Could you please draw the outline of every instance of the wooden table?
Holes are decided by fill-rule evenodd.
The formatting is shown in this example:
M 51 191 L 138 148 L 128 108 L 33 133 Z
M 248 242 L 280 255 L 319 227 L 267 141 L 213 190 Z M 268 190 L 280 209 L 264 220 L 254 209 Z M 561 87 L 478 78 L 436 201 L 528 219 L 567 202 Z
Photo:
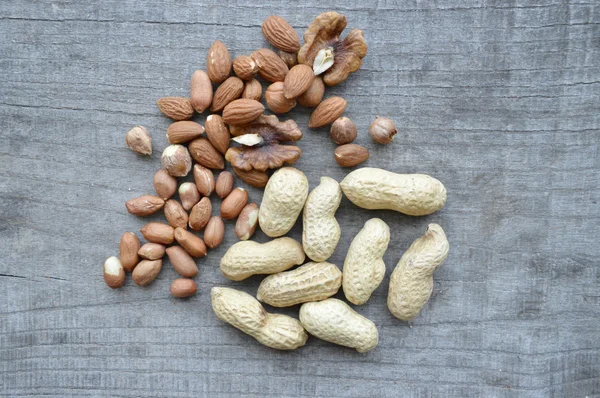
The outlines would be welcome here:
M 152 190 L 152 175 L 159 166 L 168 123 L 153 103 L 162 96 L 187 95 L 192 71 L 205 67 L 206 51 L 214 39 L 221 39 L 236 57 L 267 45 L 259 27 L 268 14 L 283 15 L 301 34 L 316 15 L 332 7 L 322 1 L 248 1 L 148 0 L 131 1 L 17 0 L 0 2 L 0 251 L 0 395 L 7 396 L 340 397 L 600 397 L 600 44 L 600 4 L 594 1 L 463 0 L 441 1 L 337 1 L 335 8 L 348 17 L 348 28 L 363 28 L 370 48 L 362 69 L 326 94 L 343 96 L 349 103 L 346 114 L 360 127 L 357 142 L 372 152 L 366 165 L 404 173 L 423 172 L 441 179 L 448 189 L 448 205 L 439 213 L 418 219 L 391 212 L 361 210 L 344 199 L 337 215 L 344 232 L 331 262 L 341 266 L 351 240 L 369 217 L 382 217 L 392 228 L 392 239 L 386 255 L 387 277 L 369 302 L 356 310 L 378 324 L 380 345 L 366 355 L 312 338 L 304 348 L 278 353 L 216 319 L 211 308 L 209 291 L 212 286 L 233 286 L 255 295 L 260 276 L 236 283 L 224 279 L 217 264 L 227 248 L 237 240 L 229 222 L 224 243 L 199 262 L 198 295 L 188 300 L 171 299 L 167 288 L 176 275 L 168 263 L 152 286 L 140 289 L 128 279 L 123 289 L 113 291 L 102 283 L 102 262 L 117 251 L 122 232 L 138 230 L 147 221 L 127 214 L 124 201 Z M 386 308 L 388 278 L 403 252 L 433 221 L 442 224 L 451 242 L 450 256 L 436 273 L 434 296 L 411 325 L 394 318 Z M 305 134 L 300 144 L 304 154 L 296 166 L 306 173 L 313 189 L 323 174 L 341 180 L 348 171 L 336 165 L 327 129 L 308 130 L 309 109 L 296 108 L 287 117 L 296 119 Z M 124 146 L 124 133 L 139 123 L 152 133 L 155 151 L 151 158 L 138 157 Z M 376 115 L 393 117 L 400 131 L 390 146 L 374 145 L 366 131 Z M 298 223 L 289 236 L 300 239 L 302 227 Z M 260 202 L 262 191 L 251 189 L 251 200 Z M 298 307 L 277 311 L 297 317 Z

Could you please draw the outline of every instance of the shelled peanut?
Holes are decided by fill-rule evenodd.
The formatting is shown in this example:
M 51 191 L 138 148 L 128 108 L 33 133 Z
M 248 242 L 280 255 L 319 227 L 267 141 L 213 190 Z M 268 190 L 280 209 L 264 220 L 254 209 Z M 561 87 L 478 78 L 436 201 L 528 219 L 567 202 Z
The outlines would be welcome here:
M 247 240 L 252 235 L 258 223 L 256 203 L 246 209 L 249 194 L 243 187 L 235 187 L 235 179 L 231 172 L 223 171 L 216 180 L 212 170 L 224 168 L 223 156 L 229 147 L 230 141 L 229 129 L 219 114 L 209 115 L 206 120 L 206 127 L 190 119 L 195 111 L 202 112 L 209 108 L 214 112 L 220 111 L 242 94 L 243 84 L 239 78 L 229 77 L 230 69 L 229 53 L 221 42 L 216 41 L 212 46 L 207 59 L 212 60 L 208 75 L 201 71 L 195 72 L 191 83 L 190 100 L 183 97 L 166 97 L 158 100 L 157 105 L 162 113 L 174 121 L 167 129 L 167 138 L 170 144 L 163 152 L 161 158 L 162 168 L 155 173 L 153 182 L 157 195 L 147 194 L 129 200 L 126 204 L 127 211 L 133 215 L 142 217 L 155 214 L 162 209 L 167 223 L 153 221 L 145 225 L 140 231 L 148 243 L 141 244 L 135 233 L 128 232 L 123 235 L 120 245 L 120 260 L 112 256 L 105 264 L 105 281 L 111 287 L 116 288 L 124 285 L 126 272 L 131 272 L 135 283 L 142 286 L 150 284 L 161 272 L 163 256 L 167 255 L 176 272 L 187 278 L 193 278 L 199 273 L 195 258 L 207 256 L 207 249 L 214 249 L 223 242 L 225 225 L 222 219 L 234 220 L 245 210 L 236 230 Z M 127 145 L 137 152 L 150 154 L 145 148 L 152 142 L 147 128 L 138 127 L 127 133 Z M 173 281 L 171 292 L 174 297 L 185 297 L 194 293 L 196 289 L 193 280 L 184 278 Z M 210 198 L 214 191 L 221 200 L 220 216 L 212 214 L 213 206 Z M 186 176 L 192 170 L 194 182 L 179 182 L 178 178 Z M 209 81 L 222 82 L 213 94 Z M 193 231 L 205 230 L 203 238 Z M 172 198 L 178 192 L 179 199 Z
M 129 213 L 138 216 L 152 215 L 162 208 L 168 223 L 152 222 L 145 225 L 140 231 L 148 243 L 142 245 L 134 233 L 128 231 L 122 236 L 120 246 L 120 260 L 115 257 L 109 258 L 105 264 L 105 279 L 108 286 L 115 288 L 122 286 L 125 280 L 125 272 L 132 272 L 134 283 L 143 286 L 150 284 L 158 275 L 162 267 L 162 258 L 166 254 L 176 272 L 187 278 L 194 278 L 199 272 L 195 258 L 207 256 L 207 249 L 217 248 L 223 240 L 225 225 L 221 219 L 235 219 L 248 207 L 236 228 L 241 236 L 247 239 L 252 235 L 258 223 L 258 209 L 255 203 L 247 207 L 248 191 L 240 187 L 234 188 L 235 179 L 230 172 L 223 171 L 216 181 L 212 170 L 196 163 L 192 168 L 195 183 L 183 182 L 178 188 L 180 201 L 171 198 L 177 189 L 177 180 L 164 168 L 154 175 L 154 186 L 159 196 L 143 195 L 128 201 L 126 207 Z M 195 285 L 192 280 L 174 280 L 171 290 L 174 297 L 187 297 L 195 292 Z M 221 216 L 213 216 L 210 197 L 215 191 L 222 200 L 220 208 Z M 180 134 L 170 137 L 178 142 L 186 141 Z M 192 232 L 204 230 L 204 239 Z M 194 127 L 197 131 L 203 130 L 199 124 L 200 128 Z M 188 226 L 194 231 L 187 231 Z

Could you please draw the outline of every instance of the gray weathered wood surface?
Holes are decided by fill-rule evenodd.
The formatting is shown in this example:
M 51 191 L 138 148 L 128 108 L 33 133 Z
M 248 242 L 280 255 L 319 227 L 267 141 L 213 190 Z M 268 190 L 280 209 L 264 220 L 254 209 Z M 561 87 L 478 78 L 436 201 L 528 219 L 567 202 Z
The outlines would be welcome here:
M 434 397 L 600 397 L 600 154 L 600 4 L 596 1 L 523 0 L 377 1 L 340 0 L 333 6 L 320 1 L 264 1 L 134 0 L 84 1 L 68 0 L 0 1 L 0 394 L 4 396 L 77 396 Z M 448 206 L 433 216 L 413 218 L 390 212 L 367 212 L 344 200 L 338 214 L 344 233 L 331 262 L 341 265 L 351 239 L 369 217 L 383 217 L 392 227 L 392 241 L 385 257 L 388 276 L 406 247 L 433 221 L 444 226 L 452 246 L 449 258 L 436 274 L 434 296 L 411 326 L 394 318 L 386 309 L 387 278 L 367 304 L 357 309 L 379 326 L 380 346 L 365 355 L 312 338 L 305 347 L 294 352 L 273 351 L 216 319 L 210 305 L 209 289 L 216 285 L 235 286 L 254 295 L 261 277 L 234 284 L 221 276 L 217 261 L 236 239 L 230 222 L 224 244 L 200 262 L 199 294 L 188 300 L 171 299 L 167 288 L 176 275 L 168 265 L 149 288 L 138 288 L 129 281 L 116 292 L 104 286 L 101 269 L 104 258 L 117 253 L 121 233 L 138 230 L 145 221 L 126 214 L 124 201 L 152 190 L 152 177 L 166 143 L 164 132 L 170 122 L 157 111 L 153 101 L 167 95 L 187 95 L 190 73 L 203 66 L 210 42 L 221 38 L 235 57 L 266 45 L 259 28 L 264 17 L 280 13 L 301 33 L 314 16 L 333 7 L 347 15 L 350 28 L 363 28 L 370 48 L 361 71 L 327 93 L 345 96 L 349 102 L 347 113 L 361 129 L 357 142 L 371 149 L 368 165 L 397 171 L 430 173 L 446 183 Z M 335 164 L 327 129 L 307 130 L 309 109 L 291 111 L 305 133 L 302 158 L 297 164 L 315 187 L 321 174 L 341 180 L 347 172 Z M 124 133 L 137 123 L 146 126 L 153 134 L 155 154 L 149 160 L 137 156 L 124 146 Z M 373 145 L 366 131 L 375 114 L 394 117 L 401 131 L 388 147 Z M 251 200 L 260 201 L 261 191 L 251 190 Z M 301 237 L 298 224 L 290 236 Z M 297 316 L 297 307 L 282 312 Z

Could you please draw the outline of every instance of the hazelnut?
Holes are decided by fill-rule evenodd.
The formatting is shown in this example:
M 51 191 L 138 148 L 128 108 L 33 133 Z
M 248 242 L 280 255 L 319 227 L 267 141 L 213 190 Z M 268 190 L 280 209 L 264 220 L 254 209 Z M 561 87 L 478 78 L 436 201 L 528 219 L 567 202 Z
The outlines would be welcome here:
M 178 177 L 183 177 L 187 175 L 191 169 L 192 165 L 192 160 L 187 148 L 181 145 L 170 145 L 164 150 L 161 158 L 162 166 L 171 176 Z
M 393 141 L 395 134 L 396 136 L 397 131 L 394 123 L 391 119 L 382 117 L 377 117 L 371 125 L 369 129 L 369 133 L 374 141 L 379 144 L 386 145 Z
M 144 155 L 152 155 L 152 141 L 151 137 L 146 128 L 142 126 L 137 126 L 130 130 L 126 134 L 126 145 L 133 151 L 139 154 Z
M 357 128 L 355 124 L 347 117 L 343 116 L 334 121 L 331 127 L 330 134 L 332 139 L 336 144 L 340 145 L 347 144 L 352 142 L 356 139 L 357 135 Z

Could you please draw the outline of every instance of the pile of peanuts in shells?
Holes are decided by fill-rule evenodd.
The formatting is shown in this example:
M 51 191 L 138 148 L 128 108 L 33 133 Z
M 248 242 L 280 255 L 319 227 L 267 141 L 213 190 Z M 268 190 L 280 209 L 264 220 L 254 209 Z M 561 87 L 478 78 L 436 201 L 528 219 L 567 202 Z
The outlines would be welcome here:
M 304 45 L 289 23 L 279 16 L 269 16 L 262 25 L 263 35 L 276 50 L 263 48 L 231 60 L 227 46 L 216 40 L 207 51 L 206 70 L 196 70 L 191 77 L 190 98 L 167 97 L 157 100 L 159 111 L 174 121 L 167 129 L 168 147 L 162 152 L 161 167 L 154 176 L 155 193 L 131 199 L 126 204 L 127 211 L 136 216 L 147 216 L 163 210 L 167 223 L 149 222 L 140 231 L 147 243 L 142 244 L 134 232 L 125 232 L 121 239 L 119 257 L 109 257 L 104 264 L 104 280 L 110 288 L 121 288 L 129 271 L 135 284 L 146 287 L 161 271 L 164 254 L 180 277 L 172 282 L 169 293 L 178 299 L 195 295 L 197 287 L 193 279 L 198 273 L 197 260 L 222 243 L 225 229 L 223 219 L 236 220 L 235 232 L 240 241 L 231 246 L 220 261 L 221 274 L 233 281 L 241 281 L 255 274 L 269 274 L 260 284 L 256 296 L 227 287 L 213 287 L 211 291 L 212 308 L 218 318 L 273 349 L 290 350 L 304 346 L 309 335 L 365 353 L 378 345 L 378 333 L 375 323 L 355 311 L 345 302 L 331 297 L 342 287 L 346 300 L 356 306 L 365 304 L 384 278 L 386 269 L 383 258 L 390 240 L 390 228 L 379 218 L 369 219 L 350 244 L 342 269 L 327 261 L 337 247 L 341 232 L 335 215 L 344 194 L 354 205 L 367 209 L 388 209 L 412 216 L 424 216 L 440 210 L 446 202 L 446 189 L 439 180 L 425 174 L 398 174 L 375 168 L 359 168 L 349 173 L 340 183 L 325 175 L 311 192 L 304 172 L 289 166 L 301 157 L 301 149 L 288 143 L 302 139 L 302 133 L 294 120 L 281 121 L 276 115 L 264 115 L 260 78 L 270 83 L 265 92 L 266 106 L 275 114 L 286 113 L 297 105 L 314 108 L 310 117 L 309 129 L 331 125 L 331 138 L 338 146 L 333 156 L 341 167 L 355 167 L 370 157 L 367 149 L 354 143 L 358 130 L 350 118 L 343 116 L 347 101 L 337 95 L 324 99 L 325 87 L 342 83 L 350 74 L 359 70 L 368 48 L 361 29 L 353 29 L 342 39 L 347 19 L 337 12 L 326 12 L 316 17 L 304 33 Z M 401 257 L 389 280 L 388 309 L 396 317 L 407 322 L 417 316 L 432 294 L 434 270 L 448 257 L 449 244 L 442 227 L 430 223 L 423 236 L 417 238 Z M 152 154 L 152 140 L 145 127 L 137 126 L 126 133 L 126 145 L 143 156 Z M 396 133 L 394 122 L 388 118 L 377 117 L 368 131 L 374 141 L 383 145 L 391 143 Z M 278 308 L 300 304 L 299 319 L 265 311 L 261 302 Z M 245 184 L 265 189 L 261 203 L 250 202 L 247 190 L 236 186 L 234 175 Z M 302 212 L 303 225 L 302 243 L 286 236 Z M 272 240 L 262 244 L 250 240 L 258 226 Z M 211 196 L 214 192 L 221 200 L 219 216 L 212 216 Z M 189 119 L 206 111 L 210 112 L 204 126 Z M 179 184 L 177 178 L 186 177 L 192 171 L 194 181 Z M 233 172 L 223 170 L 228 162 Z

